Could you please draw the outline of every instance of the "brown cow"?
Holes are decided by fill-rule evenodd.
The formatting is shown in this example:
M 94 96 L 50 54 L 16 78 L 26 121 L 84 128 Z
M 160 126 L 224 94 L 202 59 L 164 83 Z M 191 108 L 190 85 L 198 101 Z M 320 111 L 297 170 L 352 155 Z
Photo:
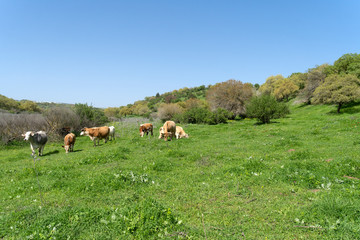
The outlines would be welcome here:
M 110 130 L 109 127 L 105 126 L 104 127 L 84 128 L 81 131 L 80 135 L 84 135 L 89 136 L 89 137 L 94 143 L 94 148 L 96 145 L 96 140 L 98 140 L 98 146 L 99 144 L 99 140 L 104 139 L 106 144 L 109 134 Z
M 187 138 L 189 137 L 188 134 L 186 134 L 182 127 L 178 126 L 176 126 L 176 131 L 175 136 L 176 134 L 176 139 L 183 138 Z
M 149 123 L 144 123 L 146 124 L 141 124 L 139 129 L 140 133 L 140 135 L 142 138 L 145 134 L 145 132 L 148 136 L 149 132 L 151 132 L 151 136 L 153 136 L 153 124 Z
M 174 136 L 175 136 L 176 130 L 176 126 L 175 122 L 171 121 L 166 121 L 163 126 L 163 127 L 160 128 L 160 134 L 159 139 L 162 138 L 166 139 L 164 140 L 167 141 L 169 136 L 170 138 L 171 136 L 171 141 Z
M 65 149 L 66 153 L 71 152 L 73 152 L 74 146 L 76 139 L 76 138 L 75 134 L 71 133 L 70 133 L 66 135 L 64 139 L 64 145 L 62 147 Z

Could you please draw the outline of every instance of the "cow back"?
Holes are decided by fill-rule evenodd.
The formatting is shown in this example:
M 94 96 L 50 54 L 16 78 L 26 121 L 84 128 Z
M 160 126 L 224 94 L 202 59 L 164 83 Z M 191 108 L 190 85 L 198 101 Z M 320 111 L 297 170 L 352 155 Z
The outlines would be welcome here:
M 34 133 L 34 134 L 32 138 L 33 142 L 37 144 L 42 145 L 46 144 L 47 140 L 48 140 L 47 136 L 45 132 L 38 132 Z

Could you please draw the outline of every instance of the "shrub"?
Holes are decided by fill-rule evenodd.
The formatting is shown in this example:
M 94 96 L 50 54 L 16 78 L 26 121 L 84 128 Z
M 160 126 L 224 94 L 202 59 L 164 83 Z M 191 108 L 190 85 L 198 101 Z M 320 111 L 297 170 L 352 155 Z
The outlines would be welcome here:
M 199 123 L 207 123 L 210 116 L 211 116 L 211 111 L 206 108 L 197 107 L 187 110 L 182 116 L 182 122 L 186 123 L 190 123 L 194 124 Z
M 229 118 L 233 117 L 233 113 L 230 112 L 225 109 L 219 108 L 217 110 L 211 113 L 207 121 L 208 124 L 213 124 L 213 125 L 221 123 L 227 123 L 228 119 L 231 119 Z
M 22 138 L 21 134 L 25 133 L 27 131 L 36 131 L 40 130 L 47 131 L 49 130 L 49 126 L 46 120 L 43 115 L 39 114 L 34 114 L 22 113 L 18 114 L 4 113 L 0 113 L 0 139 L 3 143 L 7 143 L 13 140 L 21 140 Z
M 78 116 L 79 116 L 80 120 L 80 125 L 83 127 L 88 126 L 86 127 L 93 126 L 98 126 L 102 125 L 107 122 L 108 122 L 108 118 L 107 118 L 102 110 L 93 107 L 86 104 L 75 104 L 75 111 Z
M 285 103 L 279 102 L 273 96 L 266 94 L 262 94 L 264 95 L 257 96 L 252 98 L 250 102 L 246 105 L 246 112 L 248 117 L 257 118 L 260 122 L 265 123 L 270 123 L 270 120 L 280 118 L 286 116 L 289 112 L 288 106 Z
M 78 130 L 81 128 L 80 125 L 80 119 L 78 115 L 71 109 L 66 107 L 53 107 L 48 109 L 44 112 L 44 116 L 46 117 L 47 123 L 49 124 L 51 132 L 56 132 L 60 129 L 65 127 L 69 127 L 73 130 Z
M 171 103 L 169 104 L 163 104 L 159 107 L 158 112 L 158 116 L 162 121 L 171 120 L 173 119 L 175 115 L 181 114 L 183 111 L 181 107 L 177 104 Z

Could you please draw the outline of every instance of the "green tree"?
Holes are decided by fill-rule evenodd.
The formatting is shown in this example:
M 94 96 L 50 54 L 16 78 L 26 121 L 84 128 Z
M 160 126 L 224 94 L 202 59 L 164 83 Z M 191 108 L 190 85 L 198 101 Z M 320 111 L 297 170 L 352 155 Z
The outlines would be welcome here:
M 299 88 L 293 81 L 288 78 L 284 78 L 277 81 L 274 88 L 274 96 L 279 100 L 289 100 L 289 97 L 293 96 L 297 92 Z
M 360 54 L 352 53 L 348 53 L 350 54 L 345 54 L 335 61 L 333 66 L 331 66 L 327 67 L 326 72 L 328 75 L 333 74 L 351 74 L 356 75 L 359 79 L 360 77 Z
M 35 102 L 28 100 L 24 100 L 20 102 L 20 104 L 19 108 L 22 110 L 29 112 L 41 112 L 41 110 Z
M 107 122 L 108 120 L 103 111 L 92 106 L 88 106 L 87 104 L 81 104 L 77 103 L 76 105 L 75 103 L 75 113 L 79 116 L 80 120 L 81 127 L 88 126 L 86 127 L 94 126 L 98 126 L 103 124 Z
M 285 78 L 281 75 L 277 75 L 275 76 L 271 76 L 267 78 L 265 83 L 262 85 L 261 85 L 259 89 L 262 94 L 273 94 L 277 83 L 279 80 L 283 80 Z
M 246 112 L 247 116 L 253 118 L 257 118 L 260 122 L 265 124 L 270 122 L 271 119 L 275 119 L 280 118 L 285 116 L 289 113 L 289 109 L 287 105 L 285 103 L 277 101 L 274 96 L 267 94 L 262 94 L 264 95 L 257 96 L 252 98 L 250 102 L 246 105 Z
M 360 80 L 354 75 L 346 74 L 348 75 L 339 75 L 335 74 L 328 76 L 325 80 L 314 92 L 313 102 L 316 104 L 338 104 L 337 111 L 340 114 L 340 110 L 343 105 L 344 104 L 360 100 Z

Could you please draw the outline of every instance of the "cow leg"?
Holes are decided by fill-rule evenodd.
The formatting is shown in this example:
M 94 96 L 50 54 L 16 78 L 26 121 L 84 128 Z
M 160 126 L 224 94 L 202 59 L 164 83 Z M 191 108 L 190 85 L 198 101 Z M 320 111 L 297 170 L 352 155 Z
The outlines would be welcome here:
M 42 146 L 40 146 L 39 149 L 39 156 L 42 156 L 43 154 L 44 145 Z
M 153 129 L 151 129 L 151 136 L 153 136 Z
M 32 156 L 36 155 L 35 154 L 35 151 L 32 145 L 30 145 L 32 152 Z

